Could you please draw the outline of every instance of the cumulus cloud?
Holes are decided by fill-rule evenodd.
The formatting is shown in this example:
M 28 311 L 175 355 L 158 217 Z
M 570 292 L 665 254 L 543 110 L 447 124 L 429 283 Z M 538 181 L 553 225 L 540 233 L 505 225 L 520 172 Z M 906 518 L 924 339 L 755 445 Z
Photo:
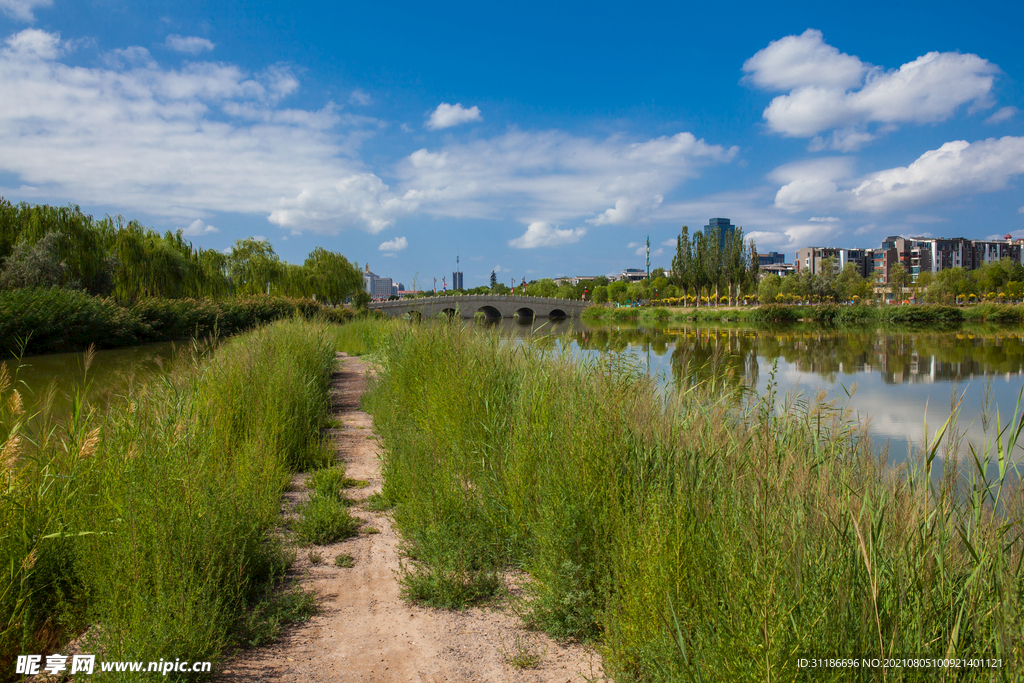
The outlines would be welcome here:
M 181 230 L 184 236 L 200 236 L 219 233 L 219 229 L 211 225 L 206 224 L 202 219 L 196 219 L 187 227 Z
M 789 92 L 774 98 L 763 113 L 769 129 L 787 136 L 813 138 L 811 148 L 851 151 L 874 139 L 876 135 L 867 129 L 870 124 L 889 126 L 905 123 L 929 123 L 948 119 L 963 105 L 971 103 L 978 107 L 992 106 L 991 91 L 999 67 L 974 54 L 930 52 L 893 70 L 872 66 L 825 43 L 821 31 L 809 29 L 799 36 L 789 36 L 773 42 L 746 61 L 743 67 L 746 82 L 763 89 Z
M 844 177 L 839 166 L 832 167 L 833 173 L 814 178 L 797 172 L 792 166 L 774 174 L 776 178 L 792 178 L 776 193 L 775 206 L 790 211 L 814 208 L 833 208 L 878 213 L 908 208 L 968 193 L 994 192 L 1003 189 L 1011 178 L 1024 173 L 1024 137 L 1005 136 L 970 143 L 961 140 L 944 143 L 939 149 L 927 151 L 908 166 L 893 168 L 858 177 Z
M 661 243 L 662 246 L 675 248 L 677 246 L 677 242 L 678 238 L 674 237 L 666 240 Z
M 48 7 L 52 6 L 52 0 L 0 0 L 0 9 L 6 14 L 18 20 L 26 22 L 31 22 L 35 20 L 33 10 L 38 7 Z
M 725 163 L 734 158 L 738 150 L 709 144 L 685 133 L 632 143 L 617 136 L 601 140 L 573 136 L 559 131 L 528 132 L 512 131 L 497 137 L 464 144 L 450 144 L 437 151 L 419 149 L 404 160 L 398 171 L 405 201 L 415 201 L 422 211 L 452 217 L 479 218 L 511 217 L 526 223 L 568 220 L 590 215 L 589 222 L 596 225 L 634 223 L 645 219 L 662 204 L 662 197 L 708 164 Z
M 402 236 L 386 241 L 379 245 L 379 251 L 386 252 L 393 256 L 396 252 L 404 250 L 408 247 L 408 243 L 406 237 Z
M 525 233 L 519 237 L 508 241 L 509 246 L 521 249 L 529 249 L 541 247 L 555 247 L 578 242 L 586 233 L 585 228 L 569 229 L 558 229 L 545 222 L 534 222 L 529 225 Z
M 415 210 L 416 203 L 395 195 L 379 177 L 371 173 L 356 173 L 332 182 L 312 182 L 294 197 L 281 199 L 278 208 L 270 212 L 269 221 L 283 227 L 295 230 L 310 229 L 316 232 L 329 233 L 351 224 L 362 224 L 372 233 L 377 233 L 393 225 L 397 216 Z
M 471 122 L 475 122 L 483 120 L 479 109 L 476 105 L 468 109 L 462 107 L 461 102 L 454 105 L 442 102 L 429 116 L 426 127 L 432 130 L 439 130 Z
M 179 226 L 216 211 L 262 215 L 285 231 L 331 234 L 351 227 L 378 233 L 412 212 L 447 218 L 497 219 L 554 225 L 570 221 L 615 225 L 647 221 L 665 209 L 663 198 L 709 165 L 732 162 L 739 149 L 710 144 L 687 133 L 631 141 L 620 134 L 601 139 L 577 136 L 561 131 L 511 131 L 495 137 L 416 151 L 380 172 L 369 168 L 358 157 L 359 144 L 380 129 L 378 120 L 346 114 L 330 101 L 319 111 L 284 107 L 281 99 L 298 90 L 300 82 L 286 65 L 276 64 L 254 73 L 230 63 L 196 60 L 175 68 L 165 67 L 144 48 L 131 45 L 106 54 L 97 66 L 71 66 L 64 61 L 73 48 L 56 34 L 29 28 L 0 41 L 0 174 L 13 180 L 21 198 L 40 201 L 77 201 L 165 219 Z M 562 240 L 564 230 L 544 234 Z
M 769 247 L 775 250 L 788 251 L 809 246 L 822 246 L 833 242 L 842 231 L 835 223 L 797 224 L 786 225 L 776 231 L 754 231 L 745 236 L 754 239 L 760 251 Z
M 1006 106 L 999 109 L 986 119 L 986 123 L 992 124 L 1006 121 L 1014 117 L 1018 113 L 1018 109 L 1013 106 Z
M 771 43 L 746 61 L 742 68 L 746 75 L 745 80 L 759 88 L 767 90 L 787 90 L 811 86 L 826 88 L 848 89 L 860 85 L 869 68 L 859 58 L 842 53 L 836 48 L 825 43 L 821 31 L 809 28 L 801 36 L 790 35 Z
M 215 44 L 209 40 L 204 38 L 193 36 L 184 36 L 173 34 L 166 36 L 165 45 L 172 50 L 183 53 L 193 55 L 197 55 L 205 51 L 214 50 Z
M 824 223 L 841 222 L 842 219 L 835 217 L 827 216 L 829 217 L 810 217 L 810 222 Z
M 274 65 L 255 75 L 228 63 L 190 62 L 180 69 L 163 68 L 142 48 L 128 48 L 112 53 L 103 67 L 70 67 L 61 60 L 71 49 L 57 34 L 28 28 L 0 42 L 0 102 L 0 172 L 15 176 L 25 199 L 68 199 L 187 222 L 214 210 L 265 215 L 284 228 L 330 232 L 352 227 L 377 231 L 391 224 L 400 208 L 382 180 L 351 158 L 360 140 L 376 129 L 374 120 L 342 116 L 331 103 L 317 111 L 279 107 L 279 99 L 299 87 L 298 81 L 284 65 Z

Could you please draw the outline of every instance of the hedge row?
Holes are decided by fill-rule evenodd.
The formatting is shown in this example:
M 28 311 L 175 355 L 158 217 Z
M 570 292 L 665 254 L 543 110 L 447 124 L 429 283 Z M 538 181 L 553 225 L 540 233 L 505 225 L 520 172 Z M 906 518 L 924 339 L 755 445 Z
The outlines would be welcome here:
M 94 344 L 99 349 L 186 338 L 229 335 L 275 320 L 298 315 L 307 319 L 319 318 L 342 323 L 355 315 L 350 309 L 327 307 L 312 300 L 271 297 L 234 298 L 221 300 L 199 299 L 145 299 L 126 307 L 109 298 L 98 298 L 77 290 L 54 288 L 50 289 L 17 289 L 0 291 L 0 352 L 5 356 L 11 353 L 37 354 L 80 350 Z

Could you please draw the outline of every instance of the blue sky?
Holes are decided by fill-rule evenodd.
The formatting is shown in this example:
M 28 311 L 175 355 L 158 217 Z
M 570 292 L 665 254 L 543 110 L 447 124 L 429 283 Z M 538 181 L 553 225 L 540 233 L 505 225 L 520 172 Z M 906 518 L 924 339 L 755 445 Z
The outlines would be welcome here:
M 265 236 L 284 259 L 299 263 L 314 246 L 322 245 L 409 286 L 449 275 L 459 254 L 467 287 L 485 283 L 493 268 L 504 281 L 570 274 L 603 274 L 643 265 L 642 242 L 650 234 L 654 265 L 669 266 L 672 240 L 683 224 L 698 228 L 715 216 L 729 217 L 757 240 L 759 250 L 787 252 L 809 245 L 876 246 L 888 234 L 983 237 L 1024 233 L 1024 55 L 1019 46 L 1024 3 L 870 2 L 836 8 L 825 3 L 675 3 L 625 7 L 625 3 L 443 3 L 123 2 L 119 0 L 0 0 L 0 194 L 13 201 L 76 203 L 92 214 L 119 213 L 160 229 L 183 229 L 197 245 L 225 250 L 239 237 Z

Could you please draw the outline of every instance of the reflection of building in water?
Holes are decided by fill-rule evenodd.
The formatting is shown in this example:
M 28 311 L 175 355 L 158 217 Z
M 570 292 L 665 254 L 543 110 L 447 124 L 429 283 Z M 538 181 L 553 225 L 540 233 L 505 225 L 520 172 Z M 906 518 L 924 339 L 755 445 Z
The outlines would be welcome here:
M 991 376 L 993 372 L 992 368 L 986 369 L 986 364 L 967 356 L 962 361 L 944 361 L 933 355 L 921 357 L 915 352 L 906 358 L 882 356 L 881 374 L 883 381 L 889 384 L 914 383 L 928 383 L 962 381 Z M 1013 376 L 1019 376 L 1021 372 L 1006 371 L 1005 376 L 1008 380 Z

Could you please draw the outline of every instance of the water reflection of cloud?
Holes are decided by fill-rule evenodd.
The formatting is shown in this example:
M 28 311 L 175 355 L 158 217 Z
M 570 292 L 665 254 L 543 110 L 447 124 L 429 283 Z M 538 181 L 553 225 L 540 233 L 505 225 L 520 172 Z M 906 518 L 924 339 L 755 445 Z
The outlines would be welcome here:
M 996 414 L 998 409 L 1003 425 L 1009 419 L 1021 387 L 1020 379 L 1001 376 L 992 383 L 992 408 L 989 431 L 986 435 L 981 418 L 981 393 L 985 382 L 977 380 L 961 384 L 951 383 L 926 384 L 922 383 L 887 384 L 879 373 L 838 374 L 833 383 L 811 373 L 801 372 L 792 364 L 780 364 L 777 378 L 781 394 L 788 387 L 798 386 L 808 396 L 820 388 L 825 390 L 829 398 L 839 398 L 861 419 L 870 419 L 870 432 L 879 448 L 889 442 L 891 457 L 904 459 L 909 439 L 918 447 L 923 442 L 926 418 L 929 434 L 934 435 L 949 418 L 951 393 L 956 392 L 957 399 L 964 395 L 957 423 L 959 432 L 978 447 L 982 447 L 986 439 L 992 440 L 995 434 Z M 858 389 L 848 401 L 841 385 L 851 390 L 855 382 Z M 762 360 L 762 378 L 771 368 Z M 1024 461 L 1024 449 L 1015 456 L 1016 461 Z M 758 387 L 759 391 L 766 391 L 766 382 L 763 378 Z

